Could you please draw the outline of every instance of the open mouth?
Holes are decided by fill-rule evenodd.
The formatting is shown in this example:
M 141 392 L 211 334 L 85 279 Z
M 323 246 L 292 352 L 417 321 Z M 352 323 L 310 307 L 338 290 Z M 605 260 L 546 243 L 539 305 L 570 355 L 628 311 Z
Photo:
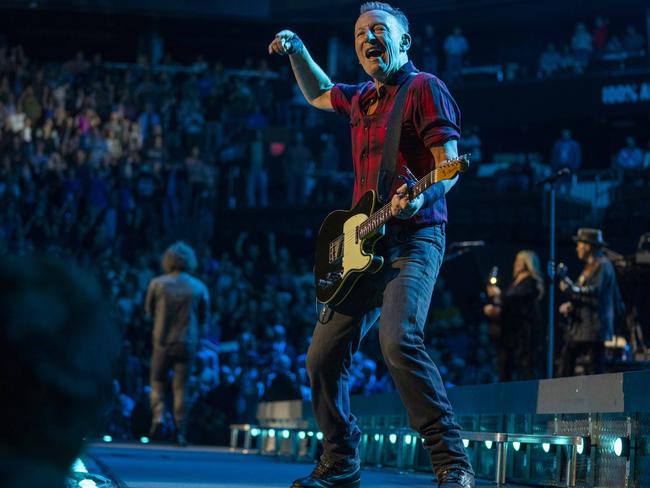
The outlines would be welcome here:
M 381 57 L 384 51 L 381 49 L 377 47 L 370 47 L 366 52 L 366 58 L 369 59 L 375 59 Z

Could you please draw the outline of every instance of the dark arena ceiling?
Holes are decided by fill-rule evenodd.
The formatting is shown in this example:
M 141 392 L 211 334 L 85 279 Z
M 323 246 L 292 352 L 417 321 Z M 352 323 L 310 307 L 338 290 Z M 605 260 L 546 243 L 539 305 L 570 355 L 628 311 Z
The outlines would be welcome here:
M 0 9 L 44 11 L 61 11 L 166 17 L 193 17 L 223 19 L 240 19 L 283 22 L 290 21 L 340 21 L 354 15 L 362 2 L 358 0 L 221 0 L 214 1 L 200 0 L 8 0 L 0 2 Z M 602 14 L 621 14 L 633 10 L 638 11 L 640 0 L 573 0 L 569 1 L 561 0 L 457 0 L 405 0 L 392 2 L 396 6 L 401 8 L 409 15 L 428 13 L 435 14 L 463 14 L 464 24 L 489 22 L 494 18 L 524 21 L 535 19 L 542 20 L 553 18 L 572 17 L 591 12 Z

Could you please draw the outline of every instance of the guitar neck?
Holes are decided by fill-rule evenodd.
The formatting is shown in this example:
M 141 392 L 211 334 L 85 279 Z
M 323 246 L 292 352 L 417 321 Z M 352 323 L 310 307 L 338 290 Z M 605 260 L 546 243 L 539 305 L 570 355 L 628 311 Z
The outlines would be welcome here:
M 451 179 L 458 173 L 465 170 L 468 164 L 468 155 L 461 155 L 459 157 L 449 160 L 423 177 L 414 184 L 411 191 L 413 199 L 416 198 L 434 184 L 445 179 Z M 375 212 L 367 219 L 358 226 L 358 238 L 362 239 L 376 230 L 389 221 L 393 217 L 391 213 L 391 205 L 389 202 Z

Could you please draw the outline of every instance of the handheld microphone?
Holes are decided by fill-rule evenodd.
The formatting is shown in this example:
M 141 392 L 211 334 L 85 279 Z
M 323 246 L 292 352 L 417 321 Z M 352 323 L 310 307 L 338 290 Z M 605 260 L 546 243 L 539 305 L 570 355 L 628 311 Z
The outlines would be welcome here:
M 564 263 L 560 262 L 557 266 L 556 271 L 558 279 L 563 280 L 567 277 L 568 273 L 568 268 Z

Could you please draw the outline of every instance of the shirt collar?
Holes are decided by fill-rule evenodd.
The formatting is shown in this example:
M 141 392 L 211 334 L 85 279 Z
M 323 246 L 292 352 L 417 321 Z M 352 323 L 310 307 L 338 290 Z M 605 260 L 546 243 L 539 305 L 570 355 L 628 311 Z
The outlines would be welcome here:
M 400 86 L 408 77 L 411 73 L 415 73 L 419 72 L 414 65 L 412 61 L 407 61 L 395 74 L 391 76 L 385 85 L 394 86 Z
M 411 73 L 418 73 L 419 71 L 414 65 L 412 61 L 409 61 L 402 65 L 395 74 L 391 76 L 389 80 L 377 90 L 373 81 L 369 85 L 369 89 L 362 97 L 361 104 L 365 113 L 365 110 L 370 103 L 378 96 L 379 99 L 383 98 L 387 93 L 393 95 L 394 95 L 398 88 L 404 83 Z

